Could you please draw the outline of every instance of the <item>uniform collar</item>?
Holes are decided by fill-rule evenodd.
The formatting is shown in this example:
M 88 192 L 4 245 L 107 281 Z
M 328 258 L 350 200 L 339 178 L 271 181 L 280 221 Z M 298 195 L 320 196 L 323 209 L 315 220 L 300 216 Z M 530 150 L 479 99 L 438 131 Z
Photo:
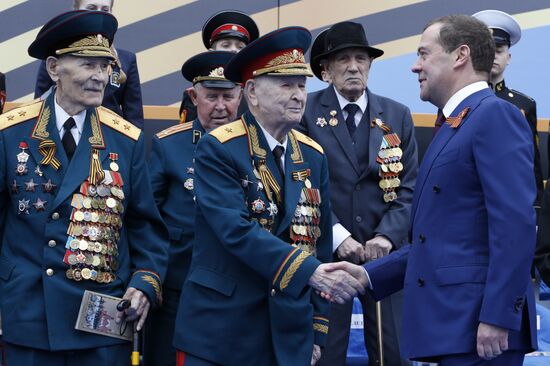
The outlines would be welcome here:
M 273 151 L 276 146 L 282 146 L 285 152 L 286 152 L 287 145 L 288 143 L 288 138 L 286 134 L 284 138 L 284 141 L 281 143 L 272 136 L 269 133 L 262 125 L 261 123 L 258 123 L 265 137 L 271 151 Z
M 53 97 L 54 101 L 55 114 L 56 118 L 56 127 L 60 135 L 63 129 L 63 125 L 71 116 L 74 120 L 78 131 L 78 135 L 81 136 L 82 134 L 84 124 L 86 116 L 86 109 L 85 109 L 77 114 L 72 116 L 70 115 L 58 104 L 54 95 Z

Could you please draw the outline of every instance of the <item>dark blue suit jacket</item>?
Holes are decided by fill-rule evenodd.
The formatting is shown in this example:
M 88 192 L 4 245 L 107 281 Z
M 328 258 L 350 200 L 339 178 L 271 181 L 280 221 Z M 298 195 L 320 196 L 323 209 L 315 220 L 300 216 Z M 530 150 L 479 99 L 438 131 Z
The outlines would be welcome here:
M 333 224 L 340 223 L 350 232 L 355 239 L 363 243 L 378 234 L 384 235 L 392 241 L 395 247 L 399 248 L 403 242 L 407 240 L 407 236 L 413 192 L 418 166 L 416 141 L 414 137 L 414 127 L 410 112 L 407 107 L 399 103 L 366 90 L 368 98 L 368 111 L 363 116 L 361 124 L 365 124 L 367 128 L 358 128 L 356 132 L 357 144 L 368 144 L 368 161 L 363 164 L 367 167 L 362 171 L 340 108 L 334 88 L 332 84 L 325 89 L 308 95 L 306 109 L 299 129 L 320 144 L 326 152 L 329 166 L 333 217 Z M 397 191 L 398 199 L 390 203 L 384 203 L 383 192 L 379 186 L 379 164 L 375 161 L 383 138 L 383 131 L 377 127 L 370 128 L 370 122 L 378 117 L 394 131 L 401 140 L 403 170 L 399 177 L 401 184 Z M 337 111 L 336 117 L 339 122 L 336 126 L 330 126 L 331 111 Z M 316 123 L 322 118 L 328 123 L 322 127 Z
M 178 310 L 174 346 L 188 353 L 222 365 L 309 365 L 314 342 L 322 346 L 328 330 L 328 303 L 320 298 L 308 285 L 309 278 L 320 263 L 330 261 L 332 237 L 327 164 L 321 148 L 314 142 L 296 131 L 289 132 L 285 157 L 284 202 L 272 216 L 267 209 L 254 210 L 253 202 L 260 200 L 267 205 L 269 201 L 253 169 L 263 158 L 279 185 L 283 182 L 268 144 L 259 126 L 248 111 L 242 119 L 218 128 L 201 138 L 195 156 L 195 169 L 196 215 L 192 265 L 184 285 Z M 297 229 L 300 224 L 291 224 L 298 219 L 303 220 L 311 199 L 308 195 L 304 178 L 308 173 L 313 195 L 320 198 L 319 215 L 320 236 L 316 242 L 315 251 L 310 255 L 300 244 L 290 245 L 290 230 Z M 273 219 L 273 225 L 265 223 Z
M 156 203 L 168 228 L 170 237 L 170 257 L 169 264 L 164 285 L 171 289 L 180 291 L 190 266 L 192 249 L 192 241 L 194 237 L 195 225 L 194 157 L 197 144 L 200 138 L 206 132 L 199 121 L 195 121 L 176 125 L 158 133 L 153 137 L 152 149 L 149 166 L 153 191 Z
M 479 321 L 509 329 L 509 349 L 529 351 L 536 348 L 535 304 L 531 283 L 530 272 L 535 242 L 535 214 L 532 204 L 536 194 L 533 166 L 532 135 L 522 115 L 517 108 L 495 96 L 489 88 L 467 97 L 452 113 L 452 117 L 456 116 L 465 108 L 471 108 L 457 129 L 444 124 L 428 149 L 422 162 L 416 186 L 411 217 L 412 243 L 386 257 L 366 265 L 377 298 L 383 297 L 404 287 L 402 353 L 406 358 L 423 359 L 433 356 L 476 352 L 476 338 Z
M 167 232 L 154 202 L 144 158 L 144 139 L 142 131 L 104 108 L 88 109 L 82 135 L 72 160 L 68 162 L 56 126 L 52 94 L 46 101 L 40 101 L 8 112 L 0 117 L 0 207 L 5 216 L 0 234 L 0 284 L 3 337 L 7 342 L 28 347 L 53 351 L 92 348 L 125 342 L 117 339 L 74 330 L 83 293 L 86 289 L 121 298 L 128 286 L 142 290 L 154 306 L 161 297 L 161 280 L 164 275 L 168 254 Z M 70 225 L 97 231 L 102 234 L 95 239 L 87 236 L 88 242 L 97 241 L 105 248 L 107 244 L 118 248 L 111 257 L 96 253 L 109 261 L 116 279 L 108 284 L 88 280 L 74 281 L 65 276 L 70 267 L 63 261 L 68 253 L 69 233 L 80 240 L 86 234 L 73 234 Z M 107 177 L 113 169 L 119 170 L 124 197 L 117 196 L 123 208 L 114 213 L 113 209 L 77 209 L 78 203 L 84 196 L 94 197 L 82 191 L 82 183 L 88 181 L 93 146 L 97 146 L 98 160 Z M 62 166 L 56 171 L 52 165 L 39 164 L 43 158 L 39 145 L 48 139 L 56 143 L 54 155 Z M 117 220 L 100 224 L 95 221 L 74 219 L 77 210 L 81 212 L 97 213 Z M 27 154 L 26 171 L 17 172 L 18 156 L 24 146 Z M 44 185 L 49 181 L 57 186 L 48 192 Z M 44 209 L 33 205 L 39 200 L 46 201 Z M 118 169 L 110 164 L 113 159 L 118 163 Z M 116 230 L 118 219 L 122 220 L 121 226 Z M 31 189 L 31 180 L 38 185 Z M 91 255 L 84 248 L 82 254 Z M 96 204 L 102 199 L 95 197 Z
M 118 114 L 139 128 L 143 128 L 143 106 L 139 75 L 137 66 L 136 55 L 132 52 L 116 48 L 123 70 L 127 77 L 126 81 L 122 84 L 117 80 L 120 76 L 120 68 L 117 66 L 113 66 L 113 72 L 106 87 L 102 105 L 106 108 Z M 39 68 L 37 78 L 35 89 L 35 98 L 39 98 L 54 85 L 46 70 L 45 61 L 42 61 Z

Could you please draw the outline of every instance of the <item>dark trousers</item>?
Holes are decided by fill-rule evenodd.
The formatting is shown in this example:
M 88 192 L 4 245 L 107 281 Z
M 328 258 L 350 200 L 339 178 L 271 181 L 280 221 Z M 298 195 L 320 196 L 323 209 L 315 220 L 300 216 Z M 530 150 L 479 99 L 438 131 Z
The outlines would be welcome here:
M 329 329 L 326 345 L 322 352 L 322 356 L 318 366 L 344 366 L 346 362 L 346 357 L 349 339 L 352 308 L 352 302 L 343 305 L 335 304 L 331 306 Z M 381 301 L 382 316 L 384 363 L 389 366 L 410 365 L 407 361 L 401 359 L 399 347 L 399 335 L 401 328 L 401 317 L 402 293 L 399 292 Z M 376 366 L 379 357 L 377 335 L 376 304 L 371 295 L 369 293 L 359 297 L 362 304 L 363 310 L 365 346 L 367 350 L 369 361 L 369 366 Z
M 176 366 L 176 351 L 172 344 L 173 340 L 175 321 L 181 291 L 177 291 L 169 288 L 163 288 L 163 303 L 161 307 L 154 309 L 149 315 L 145 329 L 144 352 L 145 366 Z
M 486 360 L 482 359 L 475 353 L 444 356 L 439 359 L 439 366 L 522 366 L 524 359 L 524 353 L 519 351 L 508 351 L 491 360 Z
M 119 366 L 126 366 L 130 365 L 131 357 L 131 346 L 130 341 L 119 345 L 80 350 L 62 351 L 48 351 L 37 349 L 6 343 L 6 366 L 96 366 L 100 365 Z

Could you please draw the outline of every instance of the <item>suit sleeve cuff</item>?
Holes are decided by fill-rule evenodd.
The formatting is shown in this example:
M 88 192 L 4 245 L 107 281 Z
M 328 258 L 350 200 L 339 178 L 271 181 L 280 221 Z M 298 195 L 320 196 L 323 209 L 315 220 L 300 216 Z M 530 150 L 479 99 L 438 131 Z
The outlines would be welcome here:
M 351 233 L 346 229 L 339 223 L 333 225 L 333 253 L 334 253 L 342 242 L 347 238 L 351 236 Z

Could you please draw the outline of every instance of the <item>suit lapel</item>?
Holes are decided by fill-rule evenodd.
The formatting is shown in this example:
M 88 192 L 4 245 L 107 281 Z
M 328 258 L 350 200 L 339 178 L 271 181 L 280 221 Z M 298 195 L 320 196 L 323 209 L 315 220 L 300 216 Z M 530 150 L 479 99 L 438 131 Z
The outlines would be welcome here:
M 337 111 L 336 116 L 334 116 L 339 123 L 335 126 L 329 125 L 325 127 L 330 129 L 339 143 L 345 154 L 349 160 L 357 174 L 360 175 L 360 170 L 356 154 L 353 146 L 353 142 L 350 136 L 335 92 L 334 88 L 331 84 L 323 93 L 321 100 L 323 115 L 326 121 L 330 121 L 332 117 L 330 113 L 332 111 Z
M 370 93 L 368 89 L 366 91 L 368 99 L 368 109 L 361 120 L 361 124 L 368 124 L 364 127 L 369 129 L 368 156 L 369 156 L 366 169 L 361 173 L 361 178 L 369 174 L 373 166 L 378 166 L 372 164 L 376 161 L 376 157 L 380 148 L 383 136 L 383 131 L 377 127 L 371 128 L 370 124 L 374 119 L 379 118 L 383 120 L 383 110 L 376 96 Z M 385 124 L 391 125 L 390 121 Z
M 422 161 L 415 187 L 415 192 L 417 192 L 414 196 L 411 215 L 411 227 L 414 219 L 421 193 L 423 191 L 423 187 L 430 172 L 434 162 L 441 152 L 456 134 L 459 133 L 461 126 L 467 123 L 474 111 L 479 105 L 482 100 L 494 93 L 489 89 L 484 89 L 471 95 L 462 101 L 453 111 L 449 117 L 455 117 L 465 108 L 470 108 L 470 112 L 463 120 L 461 124 L 458 128 L 451 128 L 447 123 L 443 124 L 439 131 L 428 147 Z
M 288 142 L 285 154 L 284 200 L 284 212 L 280 217 L 279 224 L 276 231 L 277 236 L 287 229 L 295 212 L 300 197 L 300 193 L 304 185 L 303 180 L 293 179 L 293 172 L 302 171 L 308 169 L 309 165 L 303 159 L 302 153 L 298 143 L 292 131 L 288 133 Z

